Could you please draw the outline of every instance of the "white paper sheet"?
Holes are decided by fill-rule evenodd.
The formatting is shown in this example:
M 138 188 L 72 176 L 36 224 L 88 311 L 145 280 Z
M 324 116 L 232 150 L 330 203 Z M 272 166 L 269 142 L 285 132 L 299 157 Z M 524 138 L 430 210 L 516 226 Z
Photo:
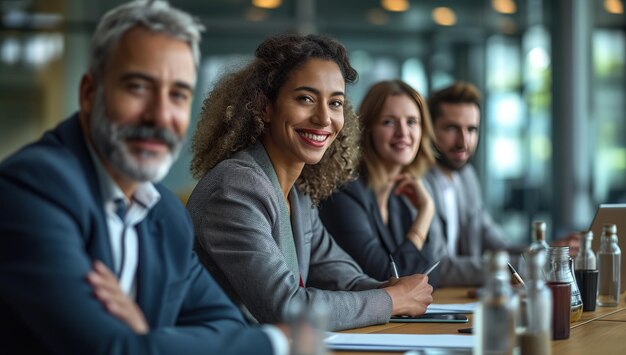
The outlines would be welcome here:
M 390 351 L 407 351 L 413 349 L 437 348 L 456 349 L 471 349 L 474 342 L 474 336 L 470 335 L 428 334 L 360 334 L 338 333 L 328 333 L 324 342 L 329 349 L 353 350 Z

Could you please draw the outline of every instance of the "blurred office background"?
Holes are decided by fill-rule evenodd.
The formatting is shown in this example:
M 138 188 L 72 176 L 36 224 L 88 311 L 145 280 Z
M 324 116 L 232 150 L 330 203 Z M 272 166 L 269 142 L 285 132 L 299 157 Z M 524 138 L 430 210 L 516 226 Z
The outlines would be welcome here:
M 626 23 L 621 0 L 170 0 L 172 4 L 198 16 L 207 27 L 202 44 L 203 57 L 193 114 L 192 131 L 204 96 L 220 73 L 251 58 L 255 48 L 266 36 L 281 32 L 318 33 L 334 36 L 345 44 L 360 75 L 359 83 L 347 89 L 349 97 L 357 106 L 370 84 L 383 79 L 402 78 L 425 94 L 458 80 L 472 81 L 483 91 L 484 99 L 479 149 L 473 161 L 482 179 L 486 204 L 496 220 L 501 223 L 514 243 L 528 243 L 530 222 L 537 219 L 547 220 L 551 237 L 573 230 L 588 228 L 597 204 L 622 201 L 626 198 L 626 148 L 625 91 Z M 100 15 L 124 0 L 0 0 L 0 160 L 77 110 L 79 80 L 86 66 L 89 38 Z M 188 171 L 190 156 L 188 148 L 164 182 L 184 199 L 195 184 Z

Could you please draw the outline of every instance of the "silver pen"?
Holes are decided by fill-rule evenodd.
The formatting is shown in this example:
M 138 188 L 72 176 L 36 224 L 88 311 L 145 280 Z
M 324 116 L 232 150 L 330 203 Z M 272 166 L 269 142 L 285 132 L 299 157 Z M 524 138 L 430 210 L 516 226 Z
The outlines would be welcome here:
M 391 254 L 389 254 L 390 264 L 392 272 L 392 276 L 396 278 L 399 278 L 399 276 L 397 268 L 394 260 Z
M 440 260 L 438 261 L 429 268 L 422 274 L 426 275 L 430 275 L 428 274 L 430 273 L 440 264 Z
M 513 267 L 510 263 L 508 263 L 508 267 L 513 277 L 517 283 L 524 287 L 526 287 L 526 286 L 522 278 L 521 277 Z

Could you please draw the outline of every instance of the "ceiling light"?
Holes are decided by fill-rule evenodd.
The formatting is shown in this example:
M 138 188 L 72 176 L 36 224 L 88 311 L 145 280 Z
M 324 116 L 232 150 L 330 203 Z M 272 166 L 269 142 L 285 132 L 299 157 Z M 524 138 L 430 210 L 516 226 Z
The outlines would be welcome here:
M 516 13 L 517 9 L 516 3 L 512 0 L 492 0 L 492 6 L 494 10 L 500 13 L 505 14 L 512 14 Z
M 367 18 L 370 23 L 376 25 L 383 25 L 387 23 L 389 19 L 389 15 L 385 12 L 379 8 L 375 8 L 370 10 L 367 12 Z
M 251 22 L 260 22 L 266 20 L 268 16 L 267 11 L 264 10 L 259 8 L 251 7 L 247 9 L 246 9 L 244 13 L 244 15 L 245 19 Z
M 410 6 L 408 0 L 381 0 L 381 6 L 386 10 L 392 12 L 403 12 L 408 10 Z
M 604 7 L 607 12 L 613 14 L 622 14 L 624 13 L 623 6 L 621 0 L 604 0 Z
M 254 6 L 259 8 L 268 9 L 274 9 L 280 7 L 282 4 L 282 0 L 252 0 L 253 7 Z
M 453 10 L 447 7 L 438 7 L 432 10 L 432 17 L 435 23 L 442 26 L 451 26 L 455 25 L 457 21 L 456 16 Z

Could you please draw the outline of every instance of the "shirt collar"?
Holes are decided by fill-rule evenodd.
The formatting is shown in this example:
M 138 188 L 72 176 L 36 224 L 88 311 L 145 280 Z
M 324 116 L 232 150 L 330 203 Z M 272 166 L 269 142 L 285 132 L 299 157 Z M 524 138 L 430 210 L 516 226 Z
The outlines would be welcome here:
M 445 189 L 453 186 L 456 181 L 458 178 L 459 173 L 456 171 L 451 171 L 451 173 L 449 177 L 438 165 L 436 165 L 432 168 L 434 169 L 435 176 L 441 189 Z

